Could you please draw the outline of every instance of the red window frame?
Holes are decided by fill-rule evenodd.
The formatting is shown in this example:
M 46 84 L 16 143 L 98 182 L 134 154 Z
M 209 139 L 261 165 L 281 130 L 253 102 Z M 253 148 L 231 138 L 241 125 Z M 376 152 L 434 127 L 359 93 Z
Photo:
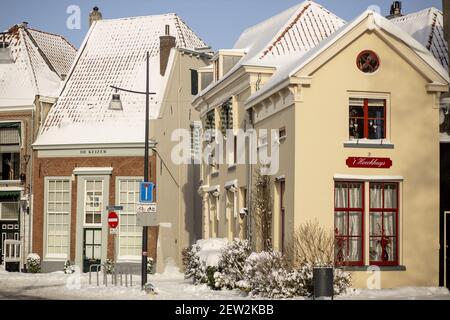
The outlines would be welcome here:
M 337 233 L 338 229 L 336 225 L 334 225 L 335 235 L 335 246 L 338 240 L 344 240 L 348 252 L 350 239 L 359 238 L 361 239 L 361 256 L 359 261 L 345 261 L 339 262 L 335 260 L 335 264 L 339 266 L 364 266 L 365 246 L 364 222 L 365 220 L 365 183 L 356 181 L 335 181 L 334 188 L 334 215 L 335 217 L 337 212 L 342 212 L 346 213 L 347 225 L 347 234 L 342 236 Z M 361 188 L 362 201 L 361 208 L 350 208 L 350 194 L 348 186 L 352 184 L 359 184 Z M 350 236 L 350 225 L 349 220 L 350 212 L 360 212 L 361 216 L 361 225 L 360 236 Z M 347 208 L 340 208 L 336 207 L 336 184 L 341 184 L 346 185 L 347 189 Z M 333 220 L 336 222 L 336 219 Z
M 369 139 L 369 121 L 372 120 L 382 120 L 384 125 L 383 131 L 383 135 L 382 139 L 386 139 L 387 134 L 386 133 L 387 122 L 386 117 L 386 99 L 378 99 L 384 101 L 384 109 L 383 118 L 369 117 L 369 100 L 372 100 L 367 98 L 368 99 L 363 99 L 364 102 L 363 107 L 364 116 L 363 117 L 359 116 L 351 116 L 349 113 L 349 120 L 359 120 L 363 119 L 364 123 L 364 136 L 357 139 Z M 350 99 L 349 107 L 349 109 L 352 104 Z
M 369 205 L 369 224 L 371 220 L 370 216 L 372 212 L 377 213 L 381 213 L 382 229 L 382 236 L 371 236 L 370 231 L 373 229 L 369 226 L 369 250 L 370 248 L 371 240 L 375 238 L 380 238 L 382 241 L 384 237 L 391 238 L 395 238 L 395 251 L 394 249 L 395 256 L 395 260 L 391 261 L 369 261 L 369 265 L 386 266 L 397 266 L 399 263 L 399 254 L 398 256 L 399 248 L 399 236 L 398 232 L 399 226 L 398 227 L 399 203 L 399 182 L 370 182 L 369 187 L 369 196 L 370 198 L 371 186 L 377 184 L 382 186 L 382 208 L 370 208 L 370 202 Z M 396 200 L 397 208 L 385 208 L 385 184 L 396 185 Z M 395 235 L 388 236 L 384 235 L 384 214 L 393 212 L 395 213 L 395 227 L 394 229 Z

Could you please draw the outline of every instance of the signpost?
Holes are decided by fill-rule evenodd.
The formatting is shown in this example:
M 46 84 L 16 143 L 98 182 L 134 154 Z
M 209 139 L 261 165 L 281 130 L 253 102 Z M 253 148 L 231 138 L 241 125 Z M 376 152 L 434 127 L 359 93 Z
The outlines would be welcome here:
M 152 203 L 153 201 L 153 196 L 154 184 L 151 182 L 141 182 L 140 185 L 140 198 L 139 202 L 142 203 Z
M 113 211 L 112 211 L 108 213 L 108 223 L 110 228 L 113 229 L 117 228 L 119 221 L 118 215 Z
M 139 203 L 137 206 L 137 216 L 136 214 L 137 221 L 137 225 L 142 226 L 156 226 L 158 225 L 157 218 L 157 214 L 156 203 Z

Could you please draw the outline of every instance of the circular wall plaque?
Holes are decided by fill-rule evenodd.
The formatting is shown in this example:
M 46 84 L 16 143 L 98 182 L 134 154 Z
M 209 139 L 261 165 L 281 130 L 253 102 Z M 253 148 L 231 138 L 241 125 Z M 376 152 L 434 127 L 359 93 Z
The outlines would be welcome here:
M 365 73 L 373 73 L 378 70 L 380 65 L 380 61 L 378 56 L 375 52 L 368 50 L 367 50 L 360 53 L 357 58 L 357 65 L 358 69 Z

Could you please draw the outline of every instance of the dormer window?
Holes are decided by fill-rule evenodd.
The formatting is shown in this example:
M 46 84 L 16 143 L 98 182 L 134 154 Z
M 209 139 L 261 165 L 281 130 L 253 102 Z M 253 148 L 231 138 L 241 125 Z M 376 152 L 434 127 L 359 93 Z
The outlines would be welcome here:
M 217 81 L 219 80 L 229 72 L 240 60 L 244 56 L 245 52 L 242 50 L 219 50 L 212 59 L 212 63 L 214 70 L 214 80 Z
M 213 75 L 214 71 L 214 67 L 211 65 L 208 66 L 200 68 L 197 70 L 198 74 L 198 88 L 202 91 L 212 83 L 214 78 Z

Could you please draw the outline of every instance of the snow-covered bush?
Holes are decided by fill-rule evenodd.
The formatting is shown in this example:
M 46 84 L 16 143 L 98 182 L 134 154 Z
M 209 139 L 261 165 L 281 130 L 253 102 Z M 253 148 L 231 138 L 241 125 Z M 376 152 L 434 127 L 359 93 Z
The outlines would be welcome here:
M 26 262 L 27 268 L 27 272 L 32 273 L 40 273 L 41 271 L 41 267 L 40 262 L 41 262 L 39 254 L 31 253 L 27 256 L 27 264 Z
M 107 274 L 114 274 L 115 268 L 115 262 L 111 259 L 106 259 L 105 263 L 104 264 L 104 269 L 106 273 Z
M 217 271 L 218 264 L 220 257 L 221 249 L 226 246 L 228 243 L 227 239 L 211 238 L 209 239 L 198 240 L 194 245 L 182 251 L 185 277 L 187 279 L 193 279 L 194 284 L 207 283 L 212 287 L 214 287 L 214 275 Z
M 271 298 L 281 298 L 292 297 L 298 294 L 299 286 L 299 281 L 297 273 L 288 271 L 285 261 L 281 253 L 269 251 L 269 252 L 252 253 L 246 260 L 244 268 L 244 279 L 236 284 L 242 290 L 254 295 Z
M 75 266 L 71 264 L 69 260 L 67 260 L 64 265 L 64 270 L 63 270 L 65 274 L 71 274 L 75 273 Z
M 148 273 L 152 274 L 153 272 L 155 262 L 153 258 L 152 257 L 148 257 L 147 260 L 147 273 Z
M 197 254 L 200 250 L 199 246 L 194 245 L 189 248 L 186 248 L 183 252 L 183 259 L 184 267 L 185 279 L 192 279 L 194 284 L 206 283 L 207 279 L 206 274 L 206 266 L 204 262 L 200 261 L 200 257 Z
M 246 259 L 248 258 L 251 252 L 251 246 L 248 240 L 236 239 L 222 250 L 221 255 L 218 265 L 218 272 L 215 273 L 214 278 L 215 282 L 213 287 L 217 288 L 235 289 L 238 282 L 244 279 L 244 267 Z

